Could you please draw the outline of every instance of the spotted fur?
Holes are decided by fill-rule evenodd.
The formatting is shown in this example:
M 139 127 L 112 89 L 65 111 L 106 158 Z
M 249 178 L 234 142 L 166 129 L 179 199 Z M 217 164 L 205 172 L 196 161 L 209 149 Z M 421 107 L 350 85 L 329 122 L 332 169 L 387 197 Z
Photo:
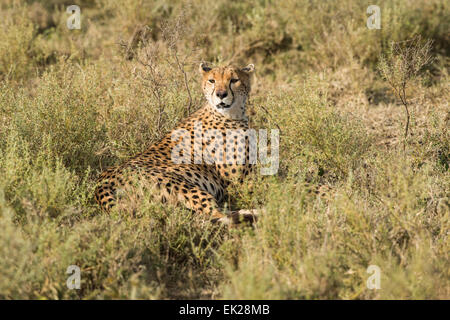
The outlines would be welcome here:
M 156 189 L 155 194 L 163 201 L 171 201 L 184 206 L 215 221 L 238 222 L 235 214 L 231 219 L 218 208 L 225 198 L 227 186 L 233 181 L 242 181 L 250 171 L 248 134 L 247 136 L 248 120 L 245 110 L 245 104 L 250 92 L 250 78 L 255 66 L 251 65 L 244 68 L 238 68 L 230 66 L 212 68 L 202 62 L 199 69 L 202 76 L 202 88 L 207 101 L 206 105 L 184 120 L 172 131 L 142 153 L 130 159 L 121 165 L 108 169 L 100 175 L 95 197 L 101 208 L 107 211 L 116 203 L 118 191 L 130 185 L 131 177 L 143 179 Z M 174 163 L 172 153 L 175 147 L 190 151 L 190 160 L 185 163 Z M 224 146 L 222 151 L 219 147 L 220 136 L 223 138 Z M 200 154 L 203 158 L 200 163 L 196 162 Z

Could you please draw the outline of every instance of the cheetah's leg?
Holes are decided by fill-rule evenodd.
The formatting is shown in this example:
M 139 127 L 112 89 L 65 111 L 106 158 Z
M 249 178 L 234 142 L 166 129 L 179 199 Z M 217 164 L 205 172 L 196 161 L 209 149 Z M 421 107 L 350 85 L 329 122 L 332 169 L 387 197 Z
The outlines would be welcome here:
M 179 202 L 181 202 L 185 207 L 205 216 L 212 220 L 213 222 L 221 220 L 227 218 L 219 209 L 216 199 L 209 193 L 203 190 L 196 186 L 192 185 L 190 186 L 185 184 L 179 191 L 178 196 Z
M 198 213 L 208 217 L 214 222 L 230 225 L 236 225 L 246 221 L 251 223 L 256 222 L 257 218 L 258 210 L 256 209 L 234 211 L 225 213 L 220 210 L 216 198 L 210 193 L 193 184 L 187 183 L 180 183 L 181 188 L 177 188 L 176 191 L 179 191 L 178 196 L 179 201 L 186 207 Z M 166 184 L 166 192 L 170 192 Z
M 240 210 L 227 212 L 226 217 L 219 221 L 220 222 L 227 224 L 237 225 L 246 222 L 251 224 L 257 221 L 257 217 L 259 213 L 260 212 L 256 209 L 242 209 Z
M 249 222 L 251 223 L 256 222 L 257 209 L 249 210 L 242 210 L 226 213 L 222 212 L 219 208 L 216 198 L 210 193 L 193 184 L 187 183 L 180 183 L 171 188 L 169 188 L 172 182 L 168 182 L 160 184 L 163 188 L 162 193 L 169 198 L 171 193 L 173 195 L 174 191 L 177 192 L 177 202 L 192 210 L 197 213 L 209 218 L 214 223 L 219 223 L 229 225 L 237 225 L 243 222 Z
M 214 221 L 227 217 L 218 209 L 217 200 L 209 193 L 175 175 L 167 173 L 163 174 L 154 172 L 145 172 L 145 178 L 151 187 L 155 187 L 154 194 L 157 198 L 163 202 L 169 202 L 183 206 Z M 124 195 L 132 191 L 135 186 L 124 184 L 123 181 L 118 185 L 113 181 L 109 179 L 103 179 L 100 183 L 96 190 L 95 195 L 98 204 L 103 210 L 108 211 L 117 203 L 117 197 L 122 198 L 118 194 Z M 137 197 L 141 192 L 132 194 Z
M 104 180 L 100 182 L 95 191 L 95 195 L 96 201 L 102 210 L 109 211 L 114 204 L 115 202 L 115 194 L 116 192 L 115 187 L 115 183 L 108 180 Z
M 156 185 L 157 189 L 156 194 L 161 201 L 169 201 L 173 203 L 182 205 L 191 210 L 204 216 L 209 218 L 212 222 L 217 222 L 229 225 L 239 224 L 244 221 L 248 222 L 252 222 L 256 221 L 256 213 L 251 210 L 243 210 L 232 212 L 225 214 L 220 211 L 216 198 L 211 194 L 195 185 L 181 179 L 181 177 L 166 173 L 162 175 L 155 172 L 147 172 L 145 178 L 152 182 L 151 185 Z M 108 211 L 115 205 L 118 191 L 127 188 L 127 183 L 124 184 L 121 175 L 116 172 L 118 178 L 112 179 L 104 178 L 96 189 L 95 196 L 98 203 L 103 210 Z

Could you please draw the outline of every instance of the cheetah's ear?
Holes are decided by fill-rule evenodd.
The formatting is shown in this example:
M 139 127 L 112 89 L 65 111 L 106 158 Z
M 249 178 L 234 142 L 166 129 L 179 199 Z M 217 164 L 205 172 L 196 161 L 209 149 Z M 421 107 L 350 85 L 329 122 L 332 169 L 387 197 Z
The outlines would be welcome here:
M 200 73 L 204 73 L 208 72 L 213 69 L 205 62 L 201 62 L 203 63 L 200 63 L 199 68 Z
M 255 69 L 255 68 L 254 64 L 250 64 L 245 67 L 240 70 L 244 72 L 245 72 L 249 74 L 253 73 Z

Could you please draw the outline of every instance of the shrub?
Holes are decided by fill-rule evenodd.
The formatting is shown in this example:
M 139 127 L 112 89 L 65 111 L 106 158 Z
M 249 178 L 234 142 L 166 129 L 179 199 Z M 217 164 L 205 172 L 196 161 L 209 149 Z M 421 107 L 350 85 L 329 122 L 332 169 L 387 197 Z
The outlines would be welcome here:
M 65 0 L 37 1 L 8 0 L 0 5 L 0 233 L 0 298 L 6 299 L 231 298 L 394 299 L 447 299 L 450 287 L 448 269 L 449 156 L 448 121 L 448 7 L 444 0 L 399 0 L 381 3 L 381 30 L 366 29 L 367 1 L 253 1 L 245 2 L 213 1 L 205 10 L 204 1 L 86 1 L 81 1 L 82 30 L 68 30 Z M 144 150 L 204 102 L 198 82 L 198 63 L 204 59 L 213 63 L 257 64 L 249 107 L 252 128 L 280 129 L 280 169 L 276 176 L 251 175 L 242 186 L 229 188 L 228 209 L 261 209 L 260 219 L 254 228 L 231 229 L 219 228 L 180 208 L 158 203 L 140 186 L 108 215 L 94 204 L 93 193 L 98 172 Z M 433 63 L 427 69 L 426 82 L 415 82 L 407 93 L 412 116 L 407 152 L 402 153 L 395 147 L 402 138 L 401 109 L 376 71 L 380 57 L 389 55 L 389 43 L 407 40 L 416 35 L 433 40 Z M 81 267 L 81 290 L 69 290 L 66 285 L 68 265 Z M 368 266 L 374 264 L 381 268 L 381 290 L 367 290 Z

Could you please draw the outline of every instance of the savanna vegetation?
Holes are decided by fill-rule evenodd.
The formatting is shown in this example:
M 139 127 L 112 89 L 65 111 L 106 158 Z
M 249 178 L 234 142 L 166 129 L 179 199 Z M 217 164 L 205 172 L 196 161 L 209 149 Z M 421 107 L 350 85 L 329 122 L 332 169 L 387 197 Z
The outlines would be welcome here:
M 223 299 L 450 299 L 449 226 L 450 155 L 449 118 L 450 7 L 447 0 L 338 1 L 270 0 L 233 1 L 91 0 L 3 0 L 0 5 L 0 293 L 1 299 Z M 93 200 L 96 177 L 104 168 L 119 163 L 145 149 L 204 103 L 199 86 L 198 65 L 201 60 L 217 64 L 255 64 L 256 69 L 249 109 L 253 128 L 280 129 L 280 166 L 277 176 L 251 175 L 240 189 L 230 189 L 230 196 L 238 208 L 265 208 L 254 228 L 229 228 L 213 226 L 183 209 L 158 203 L 145 196 L 107 214 L 100 211 Z M 368 29 L 366 8 L 373 3 L 381 7 L 381 29 Z M 369 290 L 366 285 L 368 265 L 377 265 L 381 272 L 381 290 Z M 81 29 L 68 29 L 66 6 L 76 4 L 81 8 Z M 69 290 L 66 284 L 70 264 L 81 267 L 81 289 Z

